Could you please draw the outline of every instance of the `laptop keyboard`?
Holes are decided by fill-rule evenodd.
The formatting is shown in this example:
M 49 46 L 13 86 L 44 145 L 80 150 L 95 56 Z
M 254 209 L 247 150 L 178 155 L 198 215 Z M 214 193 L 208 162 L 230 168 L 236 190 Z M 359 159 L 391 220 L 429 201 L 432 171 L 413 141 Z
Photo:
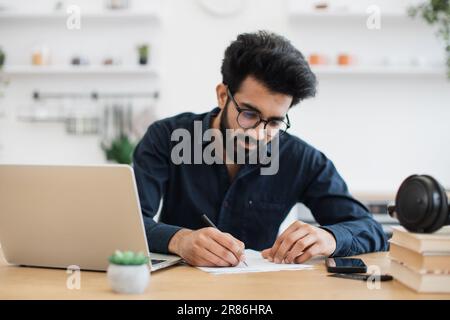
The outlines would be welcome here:
M 151 263 L 152 265 L 156 265 L 162 263 L 167 261 L 165 260 L 163 260 L 151 259 Z

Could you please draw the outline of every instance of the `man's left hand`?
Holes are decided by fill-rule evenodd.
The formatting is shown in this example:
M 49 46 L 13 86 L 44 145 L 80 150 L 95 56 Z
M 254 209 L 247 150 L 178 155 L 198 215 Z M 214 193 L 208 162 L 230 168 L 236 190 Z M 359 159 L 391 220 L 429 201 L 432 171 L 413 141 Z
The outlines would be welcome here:
M 300 221 L 296 221 L 289 226 L 277 239 L 272 248 L 267 249 L 262 251 L 262 257 L 272 262 L 279 263 L 303 263 L 315 256 L 330 256 L 336 250 L 336 241 L 333 235 L 329 232 L 325 230 Z

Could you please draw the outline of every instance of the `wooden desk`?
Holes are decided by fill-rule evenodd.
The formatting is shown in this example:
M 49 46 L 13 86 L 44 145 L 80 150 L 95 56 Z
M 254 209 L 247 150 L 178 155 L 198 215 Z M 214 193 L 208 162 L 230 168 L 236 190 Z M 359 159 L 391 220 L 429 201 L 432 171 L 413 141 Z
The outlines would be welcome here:
M 0 299 L 390 299 L 450 299 L 450 294 L 418 294 L 404 286 L 396 281 L 386 282 L 381 282 L 381 289 L 368 290 L 366 282 L 328 277 L 322 259 L 314 260 L 315 270 L 289 271 L 281 272 L 228 275 L 211 275 L 187 266 L 178 266 L 152 273 L 150 284 L 144 295 L 119 295 L 112 292 L 109 287 L 105 273 L 81 271 L 81 290 L 70 290 L 65 286 L 68 275 L 65 270 L 58 270 L 20 267 L 7 265 L 0 248 Z M 360 256 L 367 265 L 379 265 L 383 273 L 389 271 L 389 260 L 386 253 L 374 253 Z

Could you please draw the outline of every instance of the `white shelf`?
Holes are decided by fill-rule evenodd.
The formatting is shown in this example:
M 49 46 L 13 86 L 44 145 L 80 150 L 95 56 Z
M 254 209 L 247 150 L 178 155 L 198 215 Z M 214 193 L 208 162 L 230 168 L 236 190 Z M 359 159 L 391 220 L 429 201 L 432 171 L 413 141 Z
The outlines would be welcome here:
M 67 66 L 35 66 L 25 65 L 21 66 L 4 66 L 2 73 L 13 76 L 14 75 L 81 75 L 85 74 L 90 75 L 140 75 L 157 76 L 158 74 L 155 68 L 144 66 Z
M 292 11 L 288 14 L 291 18 L 306 19 L 318 18 L 322 18 L 351 19 L 367 19 L 370 14 L 365 12 L 347 11 L 305 11 L 295 10 L 297 11 Z M 381 12 L 381 18 L 409 18 L 406 12 Z
M 409 66 L 411 67 L 377 66 L 337 66 L 333 65 L 331 66 L 311 66 L 312 71 L 318 75 L 344 75 L 348 74 L 349 75 L 353 74 L 358 75 L 425 75 L 440 76 L 444 77 L 446 73 L 445 67 L 417 67 Z
M 160 15 L 156 12 L 143 12 L 121 11 L 113 12 L 115 11 L 106 11 L 104 12 L 89 12 L 81 14 L 81 19 L 98 20 L 114 20 L 118 19 L 129 20 L 133 21 L 158 20 Z M 56 20 L 67 19 L 69 14 L 62 12 L 37 13 L 29 12 L 0 12 L 0 20 Z

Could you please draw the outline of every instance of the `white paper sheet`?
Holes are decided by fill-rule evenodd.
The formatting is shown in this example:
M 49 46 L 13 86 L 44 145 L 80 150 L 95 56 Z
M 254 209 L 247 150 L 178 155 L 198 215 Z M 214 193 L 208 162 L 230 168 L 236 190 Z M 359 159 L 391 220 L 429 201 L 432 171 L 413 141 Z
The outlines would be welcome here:
M 264 272 L 269 272 L 291 270 L 300 270 L 311 269 L 315 266 L 306 264 L 278 264 L 270 262 L 262 257 L 260 252 L 249 249 L 245 250 L 246 262 L 248 267 L 241 263 L 235 267 L 197 267 L 201 270 L 213 274 L 234 274 L 241 273 Z

